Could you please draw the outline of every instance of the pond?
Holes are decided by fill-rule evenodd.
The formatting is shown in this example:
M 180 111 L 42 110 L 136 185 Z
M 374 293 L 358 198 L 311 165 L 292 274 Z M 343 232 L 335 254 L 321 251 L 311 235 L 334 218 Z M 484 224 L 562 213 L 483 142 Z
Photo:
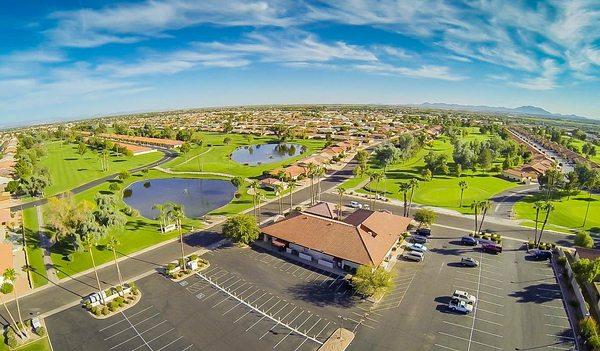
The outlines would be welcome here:
M 156 204 L 162 204 L 170 201 L 184 205 L 185 213 L 188 218 L 198 218 L 213 210 L 228 204 L 233 198 L 237 189 L 229 180 L 201 179 L 170 178 L 168 179 L 152 179 L 133 183 L 124 190 L 123 200 L 130 206 L 138 210 L 142 216 L 151 219 L 155 219 L 159 212 L 151 208 Z
M 241 164 L 255 166 L 260 164 L 276 162 L 296 156 L 300 155 L 305 149 L 305 147 L 301 145 L 289 143 L 269 143 L 265 144 L 238 147 L 231 155 L 231 158 L 235 161 Z

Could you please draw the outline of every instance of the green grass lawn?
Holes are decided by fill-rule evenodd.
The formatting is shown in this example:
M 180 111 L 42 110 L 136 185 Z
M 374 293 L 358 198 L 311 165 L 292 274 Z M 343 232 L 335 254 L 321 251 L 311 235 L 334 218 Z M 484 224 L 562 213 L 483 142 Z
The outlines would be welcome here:
M 39 227 L 36 208 L 28 208 L 23 211 L 23 216 L 25 236 L 27 241 L 27 245 L 26 247 L 29 264 L 33 269 L 31 276 L 34 288 L 47 284 L 45 265 L 43 259 L 43 249 L 39 247 L 39 239 L 38 235 Z
M 585 228 L 582 226 L 588 201 L 588 194 L 582 191 L 579 195 L 572 196 L 568 201 L 566 196 L 552 202 L 555 207 L 554 211 L 550 213 L 548 223 L 554 226 L 561 227 L 555 229 L 563 229 L 560 231 L 566 231 L 591 230 L 596 232 L 600 232 L 600 196 L 596 195 L 592 196 L 587 220 Z M 533 207 L 533 203 L 538 200 L 545 200 L 544 194 L 538 194 L 526 198 L 514 205 L 517 218 L 530 220 L 531 222 L 525 224 L 531 227 L 535 222 L 535 210 Z M 543 221 L 543 214 L 540 214 L 540 221 Z
M 148 247 L 177 237 L 179 233 L 173 232 L 162 235 L 159 231 L 159 225 L 157 221 L 140 216 L 135 217 L 128 217 L 128 222 L 124 228 L 110 230 L 110 234 L 115 235 L 121 243 L 119 254 L 124 255 L 131 254 Z M 63 278 L 91 268 L 91 259 L 88 252 L 70 252 L 61 247 L 57 246 L 51 250 L 52 260 L 56 267 L 59 278 Z M 234 199 L 228 204 L 209 213 L 208 215 L 232 215 L 252 207 L 252 198 L 247 192 L 247 184 L 243 184 L 238 190 L 240 197 Z M 151 169 L 147 174 L 137 173 L 133 175 L 123 183 L 122 190 L 131 183 L 148 179 L 169 178 L 202 178 L 219 179 L 219 177 L 207 176 L 202 177 L 194 175 L 173 175 Z M 96 193 L 108 193 L 109 182 L 75 195 L 75 199 L 79 201 L 85 200 L 93 202 Z M 98 266 L 113 259 L 111 252 L 104 247 L 105 240 L 102 240 L 94 251 L 94 258 Z M 186 219 L 183 224 L 185 229 L 196 228 L 202 228 L 202 223 L 195 219 Z M 267 193 L 267 198 L 274 198 L 273 193 Z M 124 202 L 120 202 L 122 206 L 126 206 Z M 65 255 L 69 252 L 71 256 Z
M 571 143 L 578 148 L 579 152 L 581 152 L 583 146 L 586 142 L 575 138 L 571 138 L 572 142 Z M 597 146 L 596 148 L 598 151 L 596 155 L 589 158 L 592 161 L 600 164 L 600 150 Z
M 36 341 L 21 347 L 15 349 L 11 349 L 3 342 L 0 343 L 0 351 L 7 351 L 11 350 L 24 351 L 51 351 L 52 349 L 48 337 L 44 337 Z
M 460 178 L 450 175 L 435 175 L 429 183 L 421 181 L 419 187 L 415 190 L 413 202 L 424 205 L 448 208 L 463 213 L 472 213 L 470 205 L 473 201 L 489 199 L 494 195 L 517 185 L 517 183 L 505 180 L 494 174 L 489 172 L 465 170 Z M 388 180 L 379 183 L 379 192 L 394 199 L 403 200 L 403 194 L 398 191 L 399 183 L 408 181 L 412 178 L 421 179 L 421 172 L 425 165 L 424 156 L 431 151 L 448 154 L 451 161 L 453 148 L 447 137 L 440 137 L 429 146 L 426 146 L 409 159 L 395 165 L 389 166 L 386 175 Z M 477 128 L 469 128 L 470 134 L 460 140 L 466 141 L 487 139 L 488 135 L 480 134 Z M 457 183 L 461 180 L 468 182 L 468 188 L 464 191 L 462 208 L 460 205 L 460 189 Z M 377 184 L 370 183 L 363 189 L 358 191 L 366 193 L 375 191 Z M 371 167 L 377 168 L 376 164 Z M 361 180 L 355 181 L 357 184 Z
M 273 142 L 277 142 L 271 137 L 254 137 L 251 142 L 248 141 L 247 136 L 238 134 L 229 134 L 231 141 L 227 146 L 222 143 L 226 135 L 221 133 L 205 133 L 203 136 L 203 146 L 194 148 L 189 152 L 168 163 L 163 166 L 165 168 L 170 168 L 174 171 L 198 171 L 224 173 L 245 177 L 255 177 L 261 175 L 263 172 L 292 164 L 297 160 L 307 156 L 324 147 L 325 140 L 293 140 L 288 142 L 306 146 L 306 152 L 301 155 L 277 162 L 263 164 L 255 166 L 244 165 L 232 160 L 229 155 L 238 147 L 251 144 L 255 145 Z
M 160 152 L 156 152 L 135 156 L 118 156 L 112 153 L 109 158 L 109 166 L 107 171 L 102 171 L 101 166 L 101 156 L 96 152 L 92 150 L 88 150 L 84 155 L 77 154 L 77 145 L 73 144 L 64 145 L 62 141 L 46 142 L 47 155 L 41 159 L 41 163 L 48 168 L 51 175 L 52 183 L 45 191 L 45 196 L 51 196 L 74 188 L 78 186 L 102 177 L 122 171 L 149 164 L 160 159 L 164 155 Z

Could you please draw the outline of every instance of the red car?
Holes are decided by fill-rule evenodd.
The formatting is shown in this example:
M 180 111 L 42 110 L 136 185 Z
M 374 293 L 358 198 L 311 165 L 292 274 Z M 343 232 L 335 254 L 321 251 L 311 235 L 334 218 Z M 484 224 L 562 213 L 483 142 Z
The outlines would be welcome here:
M 502 246 L 492 243 L 482 243 L 482 245 L 481 246 L 484 251 L 490 253 L 497 254 L 502 252 Z

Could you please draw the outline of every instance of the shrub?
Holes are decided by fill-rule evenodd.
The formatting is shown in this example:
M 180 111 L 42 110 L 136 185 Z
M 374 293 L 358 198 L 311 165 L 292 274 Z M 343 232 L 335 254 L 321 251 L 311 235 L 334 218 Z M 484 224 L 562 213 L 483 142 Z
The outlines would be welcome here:
M 120 185 L 118 183 L 114 182 L 109 184 L 109 190 L 114 192 L 119 190 L 120 189 Z
M 16 339 L 16 336 L 7 336 L 6 340 L 6 344 L 10 347 L 13 348 L 17 347 L 18 343 Z
M 567 260 L 565 256 L 561 256 L 557 258 L 557 263 L 562 266 L 565 266 L 567 261 Z
M 600 349 L 600 336 L 596 335 L 593 335 L 587 339 L 587 342 L 590 347 L 592 350 L 596 350 Z
M 112 312 L 117 311 L 115 310 L 119 307 L 117 302 L 116 301 L 112 301 L 108 303 L 108 309 Z
M 176 268 L 176 264 L 172 263 L 170 263 L 166 265 L 166 271 L 169 272 Z
M 591 317 L 582 318 L 584 319 L 580 320 L 579 325 L 581 332 L 584 337 L 589 337 L 593 335 L 596 335 L 597 329 L 598 327 L 596 321 L 590 316 Z
M 46 328 L 42 326 L 40 326 L 40 327 L 36 329 L 36 334 L 42 337 L 46 335 L 47 333 Z
M 107 315 L 109 312 L 109 310 L 107 306 L 103 306 L 101 312 L 102 315 Z
M 198 259 L 200 257 L 196 254 L 193 254 L 189 256 L 189 260 L 192 261 L 194 261 Z
M 97 306 L 96 306 L 92 308 L 92 313 L 97 316 L 100 316 L 101 312 L 101 309 Z
M 12 293 L 13 289 L 14 288 L 12 284 L 6 282 L 2 284 L 0 288 L 0 293 L 4 294 L 8 294 Z

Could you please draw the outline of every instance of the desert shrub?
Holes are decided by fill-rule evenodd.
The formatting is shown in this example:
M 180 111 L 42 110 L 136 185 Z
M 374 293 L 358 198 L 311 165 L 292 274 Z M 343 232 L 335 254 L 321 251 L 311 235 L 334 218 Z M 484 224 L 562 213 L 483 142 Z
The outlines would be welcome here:
M 557 258 L 557 263 L 562 266 L 565 266 L 567 261 L 567 260 L 565 256 L 561 256 Z
M 118 303 L 116 301 L 112 301 L 108 303 L 108 309 L 112 312 L 116 311 L 117 307 L 118 309 Z
M 93 310 L 91 310 L 94 315 L 99 316 L 100 316 L 101 312 L 101 309 L 97 306 L 96 306 L 91 309 Z
M 194 261 L 198 259 L 200 257 L 196 254 L 193 254 L 189 256 L 189 260 Z
M 6 339 L 6 343 L 9 347 L 13 348 L 17 347 L 18 343 L 16 337 L 17 336 L 7 336 Z
M 586 338 L 591 336 L 596 335 L 598 326 L 597 325 L 596 321 L 591 317 L 587 317 L 583 319 L 579 322 L 579 326 L 582 334 Z
M 101 312 L 102 315 L 107 315 L 109 312 L 109 310 L 107 306 L 103 306 Z

